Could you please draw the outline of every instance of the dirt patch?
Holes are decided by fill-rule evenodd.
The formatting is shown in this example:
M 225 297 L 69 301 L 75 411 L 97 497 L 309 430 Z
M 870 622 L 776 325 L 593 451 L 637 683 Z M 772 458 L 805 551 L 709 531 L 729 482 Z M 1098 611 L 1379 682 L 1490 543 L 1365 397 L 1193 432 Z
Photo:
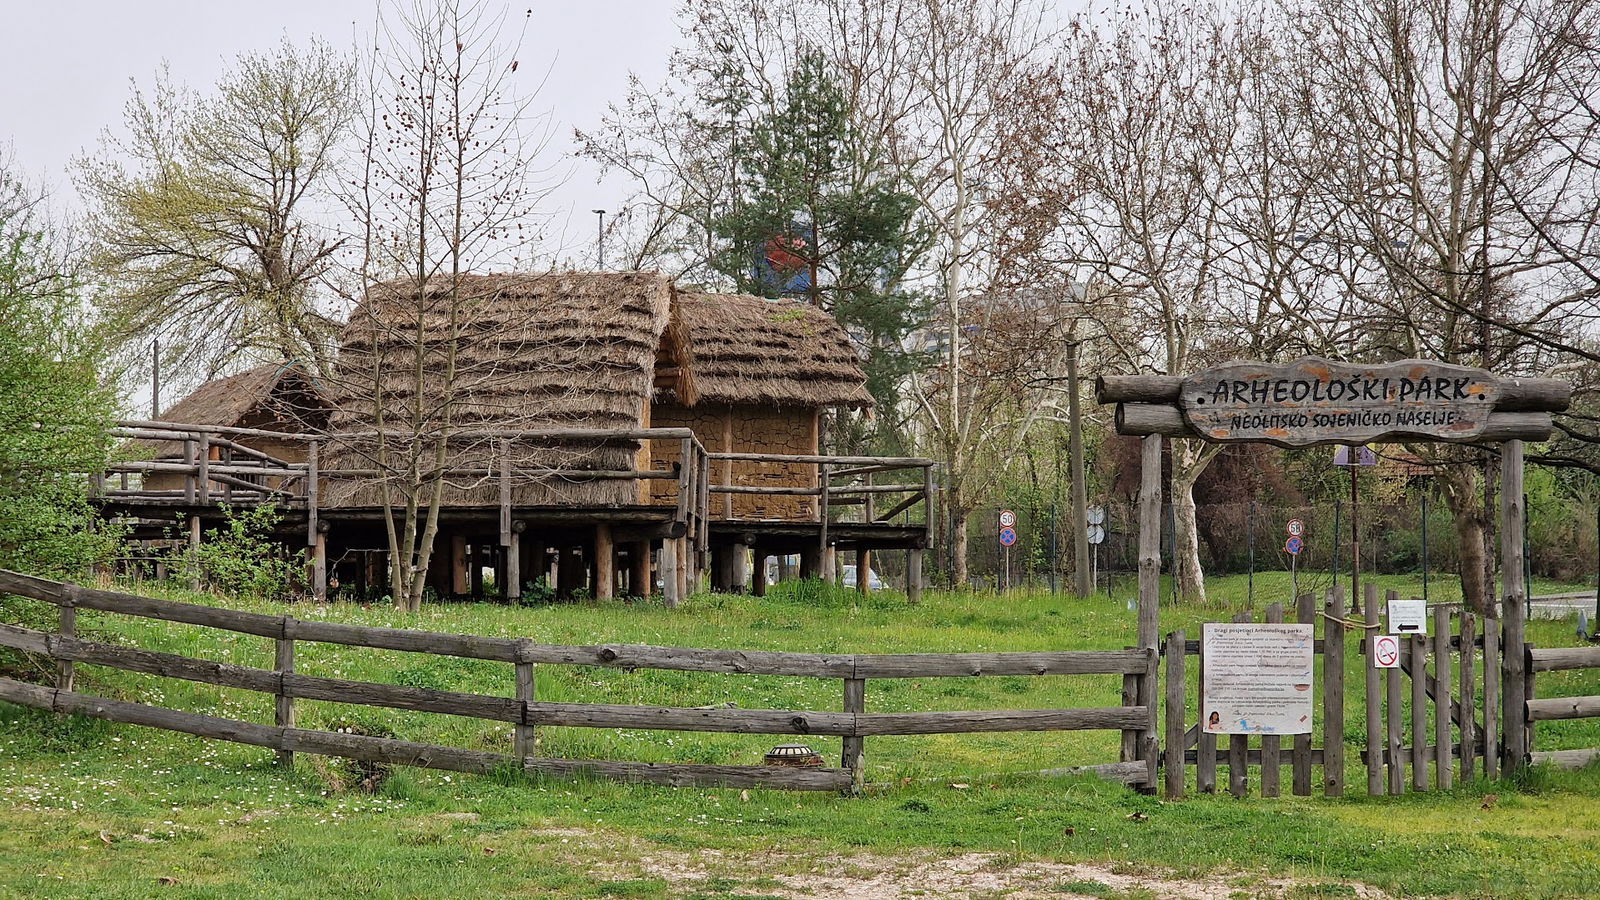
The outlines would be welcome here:
M 747 880 L 752 872 L 761 873 L 756 893 L 766 896 L 811 900 L 821 897 L 879 900 L 920 897 L 972 900 L 1004 896 L 1010 900 L 1089 898 L 1173 898 L 1177 900 L 1224 900 L 1324 896 L 1351 896 L 1368 900 L 1388 900 L 1388 895 L 1368 886 L 1274 877 L 1249 872 L 1221 873 L 1192 877 L 1117 863 L 1108 864 L 1020 861 L 1003 854 L 972 853 L 949 857 L 916 853 L 893 857 L 865 854 L 846 857 L 809 857 L 785 854 L 741 854 L 711 850 L 685 853 L 656 851 L 637 860 L 645 873 L 690 890 L 711 879 Z

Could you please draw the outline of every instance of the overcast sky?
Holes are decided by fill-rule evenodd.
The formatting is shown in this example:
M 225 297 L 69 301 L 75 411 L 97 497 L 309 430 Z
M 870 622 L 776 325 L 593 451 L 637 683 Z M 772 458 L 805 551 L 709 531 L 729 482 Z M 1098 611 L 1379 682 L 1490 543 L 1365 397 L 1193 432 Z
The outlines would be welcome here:
M 119 127 L 132 78 L 147 84 L 164 59 L 176 79 L 205 92 L 240 53 L 270 49 L 284 35 L 297 44 L 315 35 L 343 47 L 370 29 L 376 0 L 274 0 L 264 3 L 205 0 L 0 0 L 5 23 L 0 41 L 0 148 L 8 144 L 22 173 L 50 189 L 54 206 L 70 209 L 73 199 L 67 168 L 70 158 L 93 150 L 103 127 Z M 550 74 L 534 108 L 549 111 L 555 123 L 551 154 L 570 152 L 572 129 L 595 127 L 607 103 L 622 99 L 630 71 L 653 83 L 664 76 L 668 53 L 679 38 L 673 0 L 525 0 L 508 5 L 514 17 L 530 7 L 533 11 L 517 70 L 526 90 L 534 89 L 547 70 Z M 593 208 L 616 209 L 628 191 L 625 183 L 596 184 L 595 168 L 572 160 L 573 174 L 550 200 L 559 211 L 550 231 L 573 253 L 587 252 L 594 230 Z

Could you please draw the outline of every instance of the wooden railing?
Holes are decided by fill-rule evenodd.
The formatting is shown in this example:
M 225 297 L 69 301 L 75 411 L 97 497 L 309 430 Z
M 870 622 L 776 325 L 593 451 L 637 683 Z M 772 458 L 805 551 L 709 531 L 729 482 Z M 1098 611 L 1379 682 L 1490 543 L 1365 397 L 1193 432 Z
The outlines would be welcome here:
M 1118 674 L 1138 678 L 1156 678 L 1154 650 L 928 654 L 818 654 L 626 645 L 561 646 L 516 639 L 339 624 L 175 602 L 63 583 L 0 570 L 0 591 L 58 605 L 61 625 L 56 634 L 0 623 L 0 645 L 48 657 L 58 663 L 54 688 L 0 677 L 0 701 L 270 748 L 288 762 L 296 751 L 474 773 L 509 768 L 556 777 L 582 775 L 674 785 L 753 786 L 808 790 L 860 790 L 865 780 L 865 741 L 868 736 L 1017 731 L 1119 730 L 1154 748 L 1156 707 L 1127 705 L 1091 708 L 867 713 L 866 682 L 881 678 Z M 548 702 L 536 699 L 534 666 L 546 664 L 838 679 L 844 683 L 842 711 L 662 707 Z M 631 762 L 542 758 L 535 754 L 534 729 L 542 725 L 759 734 L 839 736 L 844 740 L 840 767 L 812 768 Z M 515 666 L 515 698 L 306 675 L 295 670 L 296 644 L 307 641 L 499 661 Z M 297 727 L 295 705 L 298 698 L 462 716 L 508 723 L 513 727 L 512 755 Z M 273 669 L 246 667 L 78 638 L 76 612 L 89 609 L 266 637 L 275 643 Z M 77 664 L 88 664 L 270 694 L 276 698 L 274 722 L 268 725 L 92 696 L 74 690 Z M 1154 753 L 1143 759 L 1080 769 L 1128 783 L 1155 784 Z
M 1600 696 L 1584 696 L 1536 699 L 1534 684 L 1538 673 L 1587 669 L 1600 669 L 1600 647 L 1551 648 L 1542 649 L 1529 646 L 1527 650 L 1526 718 L 1528 723 L 1530 759 L 1532 763 L 1546 763 L 1565 768 L 1579 768 L 1600 759 L 1600 748 L 1592 748 L 1545 751 L 1533 750 L 1533 733 L 1537 722 L 1581 718 L 1600 718 Z

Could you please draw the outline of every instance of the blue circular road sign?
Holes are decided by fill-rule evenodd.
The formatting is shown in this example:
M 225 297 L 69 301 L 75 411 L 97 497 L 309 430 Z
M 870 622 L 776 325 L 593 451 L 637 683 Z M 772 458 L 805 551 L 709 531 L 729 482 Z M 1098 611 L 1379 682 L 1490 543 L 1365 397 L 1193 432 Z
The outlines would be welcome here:
M 999 535 L 1000 543 L 1005 546 L 1011 546 L 1015 544 L 1018 538 L 1017 531 L 1012 527 L 1008 526 L 1000 528 Z
M 1286 541 L 1284 547 L 1285 551 L 1292 555 L 1297 555 L 1303 551 L 1304 547 L 1304 542 L 1302 538 L 1298 536 L 1291 536 Z

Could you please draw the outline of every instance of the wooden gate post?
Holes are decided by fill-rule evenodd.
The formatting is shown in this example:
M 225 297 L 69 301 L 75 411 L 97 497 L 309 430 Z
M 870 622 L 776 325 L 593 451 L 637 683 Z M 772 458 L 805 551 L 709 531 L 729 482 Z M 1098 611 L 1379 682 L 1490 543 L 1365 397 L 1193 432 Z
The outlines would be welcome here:
M 1387 760 L 1387 782 L 1388 794 L 1397 795 L 1405 794 L 1405 763 L 1400 754 L 1403 744 L 1403 694 L 1400 668 L 1385 669 L 1386 704 L 1386 730 L 1385 753 Z M 1366 602 L 1369 609 L 1376 607 L 1378 598 L 1376 585 L 1369 583 L 1366 587 Z M 1369 644 L 1375 643 L 1375 632 L 1367 637 Z M 1398 592 L 1392 590 L 1388 592 L 1389 599 L 1394 599 Z
M 292 728 L 296 727 L 294 698 L 283 689 L 282 681 L 283 676 L 295 674 L 295 652 L 293 632 L 295 620 L 289 616 L 283 616 L 281 622 L 282 636 L 276 640 L 274 669 L 279 676 L 279 684 L 275 702 L 275 725 L 280 728 Z M 279 750 L 276 755 L 278 763 L 291 768 L 294 761 L 294 752 L 289 750 Z
M 1474 614 L 1464 604 L 1461 612 L 1460 633 L 1461 662 L 1458 672 L 1458 680 L 1460 720 L 1460 777 L 1463 782 L 1468 782 L 1474 777 L 1477 733 L 1475 719 L 1476 713 L 1475 680 L 1476 631 Z
M 1337 585 L 1328 593 L 1323 619 L 1324 632 L 1323 747 L 1323 774 L 1324 796 L 1339 797 L 1343 795 L 1345 784 L 1344 738 L 1345 628 L 1344 623 L 1345 605 L 1341 589 Z M 1373 724 L 1368 720 L 1369 754 L 1373 747 L 1370 737 L 1373 732 Z M 1369 675 L 1369 697 L 1375 686 Z
M 1500 680 L 1502 673 L 1499 661 L 1500 649 L 1500 619 L 1487 618 L 1483 621 L 1484 661 L 1484 752 L 1483 763 L 1486 777 L 1491 779 L 1498 778 L 1500 770 Z
M 1413 634 L 1407 637 L 1411 660 L 1411 753 L 1412 787 L 1413 791 L 1425 791 L 1429 789 L 1428 768 L 1426 760 L 1427 736 L 1427 695 L 1426 690 L 1428 643 L 1426 636 Z M 1397 592 L 1391 592 L 1390 597 L 1398 597 Z
M 844 736 L 841 766 L 850 771 L 852 780 L 852 793 L 859 794 L 864 788 L 865 782 L 864 759 L 864 736 Z M 851 714 L 860 714 L 865 712 L 865 679 L 848 678 L 844 681 L 843 712 Z
M 1506 771 L 1515 771 L 1525 764 L 1528 751 L 1525 690 L 1527 675 L 1525 642 L 1526 586 L 1524 579 L 1524 501 L 1523 497 L 1524 449 L 1521 439 L 1503 442 L 1501 453 L 1501 501 L 1502 643 L 1503 665 L 1502 705 L 1503 741 Z
M 526 637 L 518 640 L 515 668 L 515 686 L 516 698 L 522 705 L 521 720 L 514 728 L 514 752 L 519 768 L 525 766 L 525 760 L 535 755 L 536 747 L 536 729 L 528 723 L 528 705 L 537 699 L 534 663 L 528 661 L 534 642 Z
M 1186 720 L 1185 636 L 1183 631 L 1179 630 L 1168 634 L 1166 644 L 1165 726 L 1165 797 L 1180 798 L 1184 795 L 1186 777 L 1184 736 Z
M 1365 673 L 1367 783 L 1369 796 L 1380 796 L 1386 793 L 1384 771 L 1386 745 L 1384 736 L 1383 697 L 1381 687 L 1382 672 L 1375 665 L 1375 637 L 1378 631 L 1379 613 L 1375 600 L 1376 592 L 1375 586 L 1369 585 L 1368 590 L 1372 592 L 1373 601 L 1366 604 L 1364 610 L 1364 632 L 1363 637 Z
M 1453 774 L 1451 714 L 1451 700 L 1452 668 L 1450 656 L 1450 616 L 1448 608 L 1441 605 L 1434 608 L 1433 615 L 1435 670 L 1435 728 L 1436 742 L 1435 767 L 1435 782 L 1439 790 L 1449 790 L 1453 784 Z
M 65 590 L 59 606 L 59 633 L 61 637 L 71 639 L 76 637 L 76 605 L 78 601 L 78 586 L 70 586 Z M 57 663 L 56 689 L 60 691 L 73 692 L 75 679 L 74 664 L 71 659 L 59 659 Z

